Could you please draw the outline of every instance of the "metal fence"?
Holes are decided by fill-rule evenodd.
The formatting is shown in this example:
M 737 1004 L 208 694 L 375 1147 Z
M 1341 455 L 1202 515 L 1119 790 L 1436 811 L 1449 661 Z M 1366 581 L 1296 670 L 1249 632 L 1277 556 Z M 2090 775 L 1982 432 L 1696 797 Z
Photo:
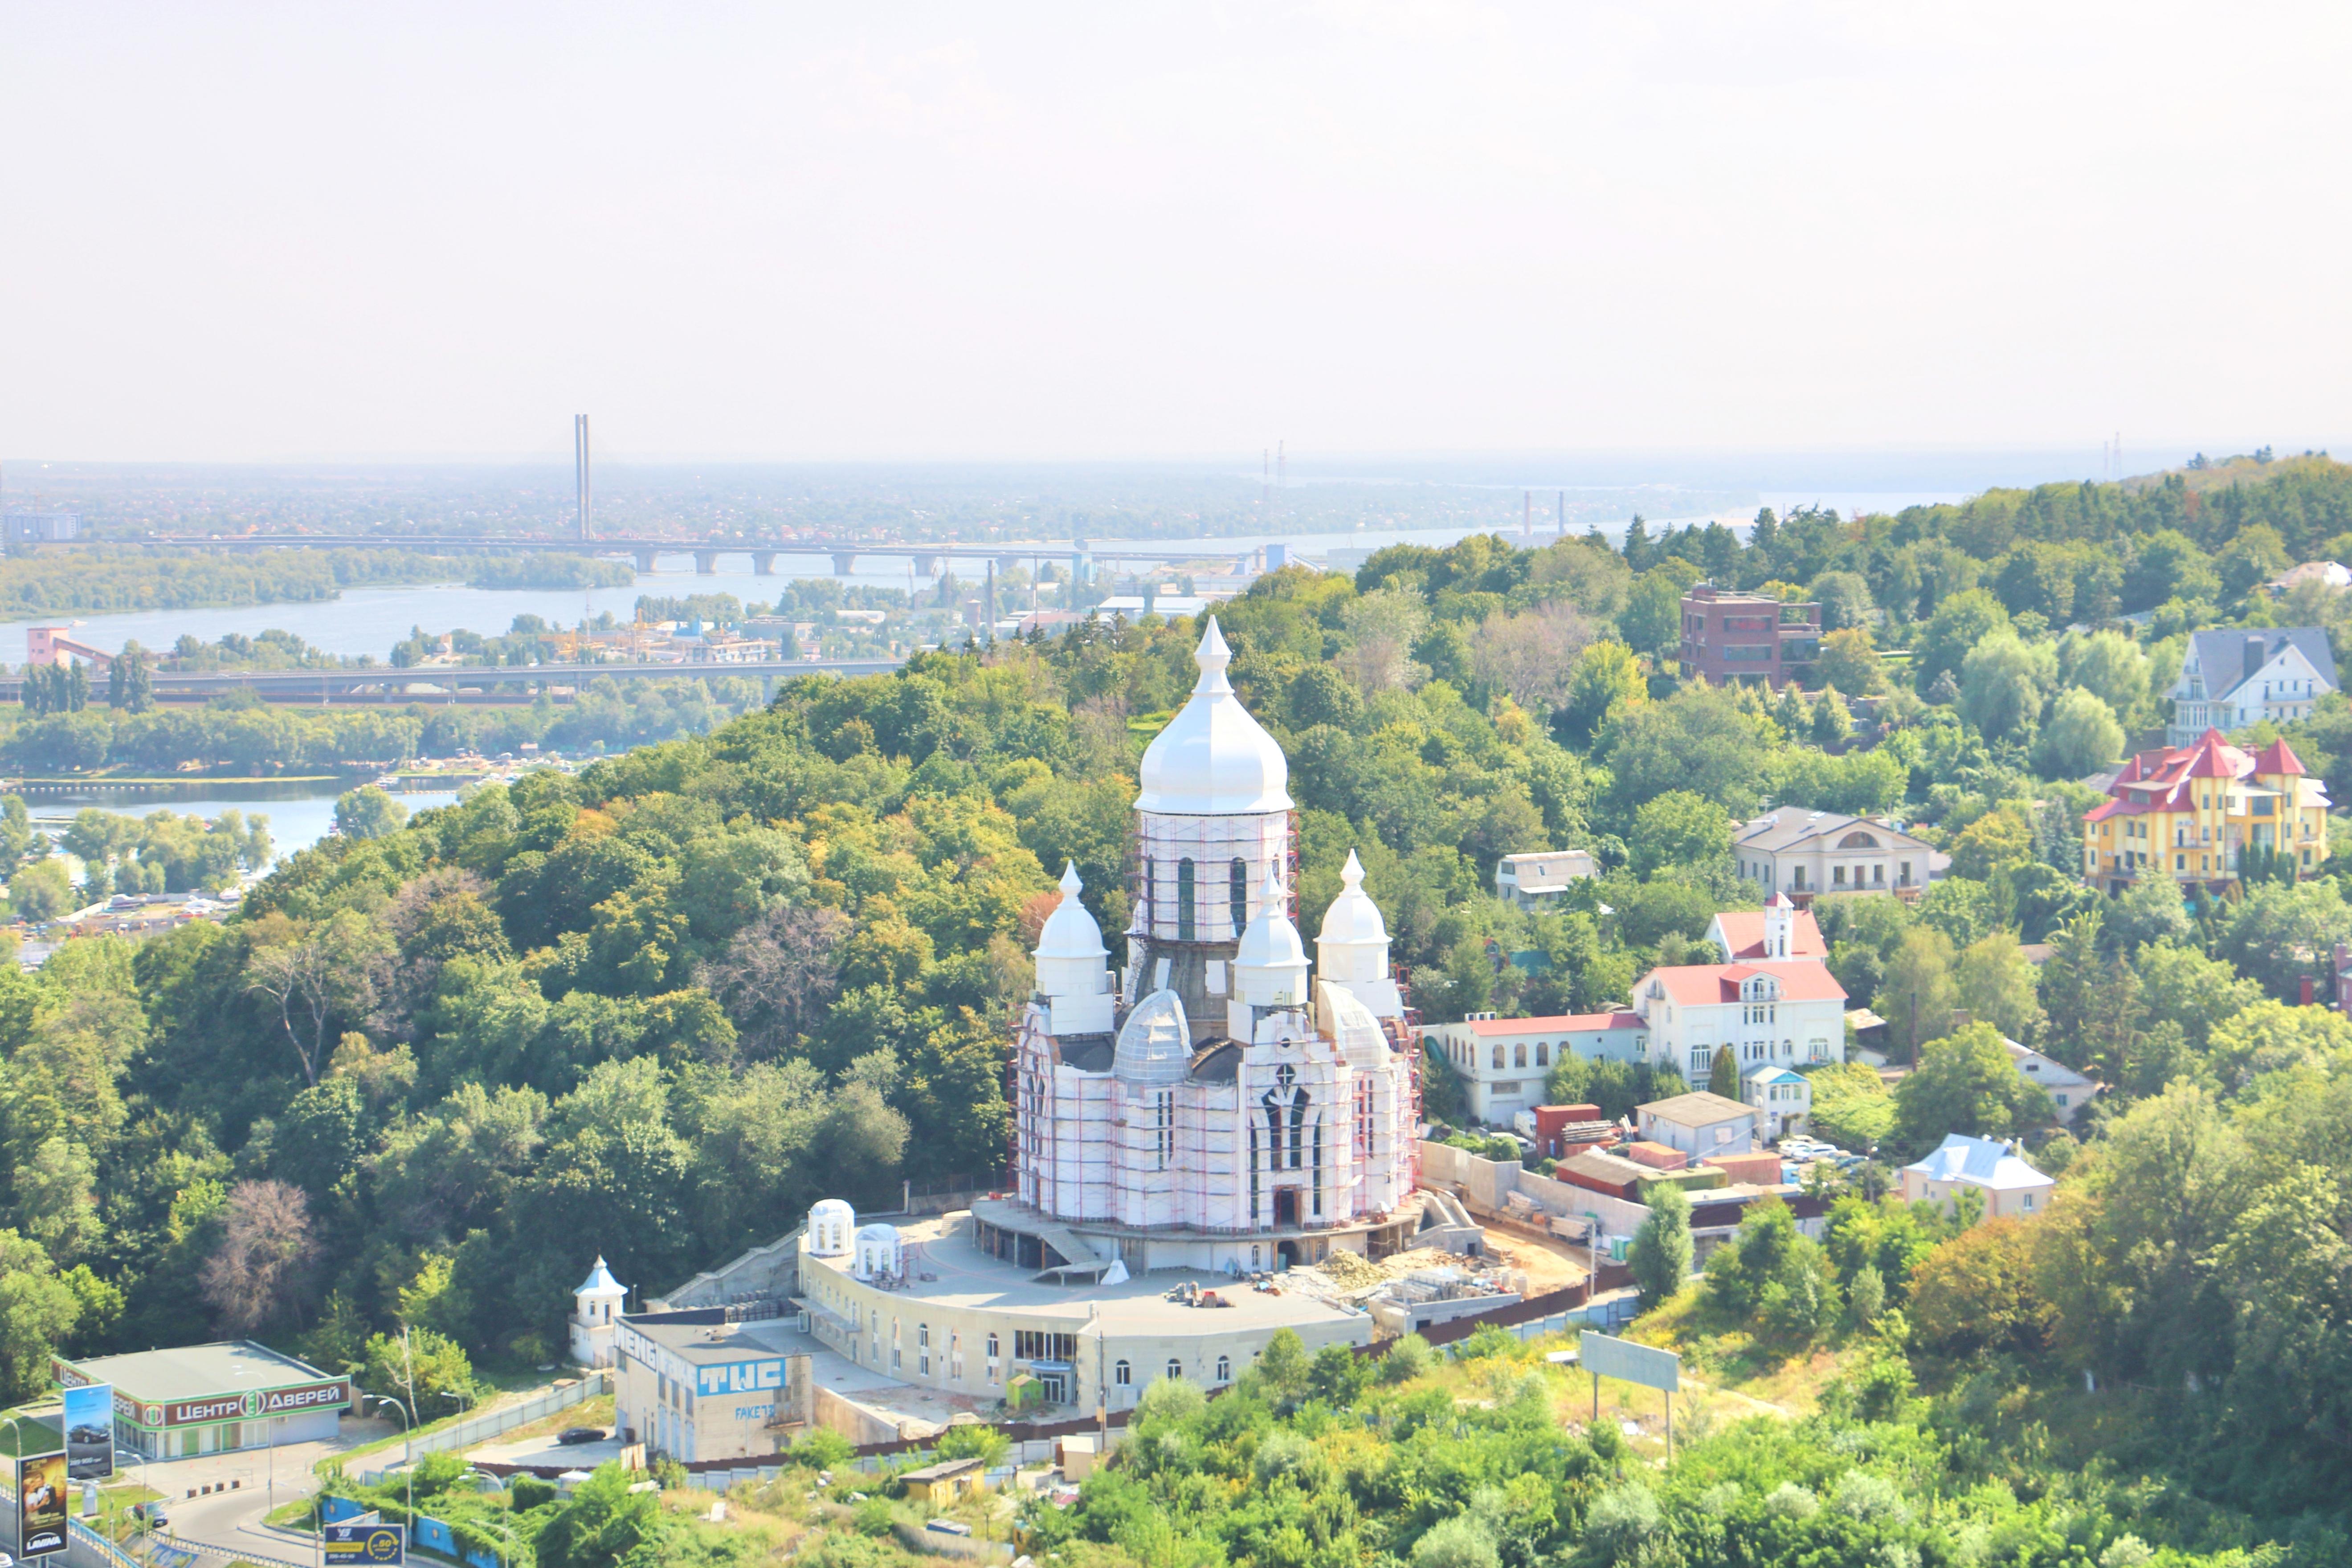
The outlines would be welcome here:
M 443 1426 L 420 1431 L 405 1448 L 396 1444 L 370 1457 L 382 1460 L 382 1468 L 375 1470 L 347 1469 L 346 1473 L 362 1484 L 375 1485 L 402 1461 L 400 1456 L 462 1449 L 516 1428 L 534 1423 L 556 1412 L 612 1392 L 610 1368 L 590 1371 L 573 1384 Z

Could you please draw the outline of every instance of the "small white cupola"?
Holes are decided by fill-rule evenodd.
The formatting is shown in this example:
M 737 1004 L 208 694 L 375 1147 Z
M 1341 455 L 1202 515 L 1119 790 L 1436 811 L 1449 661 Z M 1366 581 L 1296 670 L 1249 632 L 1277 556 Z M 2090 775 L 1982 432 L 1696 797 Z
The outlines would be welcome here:
M 856 1255 L 853 1268 L 854 1277 L 863 1282 L 879 1279 L 893 1279 L 904 1273 L 903 1244 L 897 1227 L 885 1223 L 872 1223 L 861 1227 L 855 1237 Z
M 855 1208 L 843 1199 L 827 1198 L 814 1205 L 809 1215 L 806 1229 L 807 1252 L 814 1258 L 839 1258 L 848 1256 L 852 1249 L 851 1237 L 856 1226 Z
M 1257 910 L 1243 932 L 1234 964 L 1234 999 L 1244 1005 L 1261 1007 L 1294 1006 L 1307 1004 L 1308 965 L 1302 941 L 1286 910 L 1286 900 L 1273 868 L 1269 865 Z

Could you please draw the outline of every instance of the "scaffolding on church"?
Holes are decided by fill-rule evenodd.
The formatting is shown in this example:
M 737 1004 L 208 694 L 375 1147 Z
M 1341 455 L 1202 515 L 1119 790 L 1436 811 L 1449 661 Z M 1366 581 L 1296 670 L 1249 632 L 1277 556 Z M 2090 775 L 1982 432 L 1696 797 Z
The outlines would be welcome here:
M 1145 934 L 1158 941 L 1219 942 L 1237 941 L 1259 903 L 1268 846 L 1277 821 L 1280 847 L 1276 868 L 1289 919 L 1297 920 L 1298 871 L 1297 813 L 1231 816 L 1143 816 L 1129 843 L 1123 870 L 1131 909 L 1129 934 Z

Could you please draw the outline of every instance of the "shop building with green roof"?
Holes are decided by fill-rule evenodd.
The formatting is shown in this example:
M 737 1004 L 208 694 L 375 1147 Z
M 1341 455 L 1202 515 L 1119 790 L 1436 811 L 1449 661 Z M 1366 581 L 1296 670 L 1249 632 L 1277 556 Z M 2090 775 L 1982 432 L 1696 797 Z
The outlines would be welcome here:
M 53 1358 L 53 1375 L 64 1388 L 103 1384 L 113 1387 L 115 1441 L 150 1459 L 165 1460 L 333 1438 L 354 1397 L 351 1382 L 254 1342 L 237 1341 L 79 1359 Z

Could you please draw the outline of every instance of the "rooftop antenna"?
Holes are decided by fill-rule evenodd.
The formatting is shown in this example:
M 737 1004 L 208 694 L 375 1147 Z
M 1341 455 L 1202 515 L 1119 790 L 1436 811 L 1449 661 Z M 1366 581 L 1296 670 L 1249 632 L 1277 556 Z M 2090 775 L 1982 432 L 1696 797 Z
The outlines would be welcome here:
M 578 533 L 580 541 L 584 543 L 590 538 L 591 500 L 591 464 L 589 416 L 584 414 L 575 415 L 575 464 Z

